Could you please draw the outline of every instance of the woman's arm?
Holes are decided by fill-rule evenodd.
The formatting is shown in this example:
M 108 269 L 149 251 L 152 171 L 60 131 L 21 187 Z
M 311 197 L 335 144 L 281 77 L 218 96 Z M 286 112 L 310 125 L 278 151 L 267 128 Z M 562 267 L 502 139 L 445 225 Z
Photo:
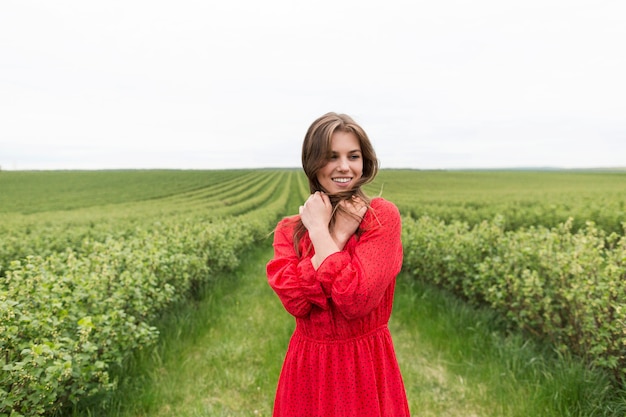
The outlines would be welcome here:
M 349 319 L 360 317 L 369 313 L 373 309 L 379 305 L 385 292 L 401 269 L 402 263 L 401 220 L 399 213 L 395 205 L 382 199 L 378 199 L 372 202 L 374 209 L 367 217 L 367 221 L 364 225 L 364 231 L 358 239 L 351 237 L 346 249 L 328 256 L 316 271 L 316 276 L 339 310 Z
M 333 238 L 329 230 L 329 225 L 331 220 L 333 209 L 329 197 L 325 194 L 318 191 L 311 195 L 300 209 L 300 213 L 301 219 L 308 232 L 315 251 L 314 255 L 311 260 L 314 268 L 317 269 L 326 258 L 334 253 L 339 252 L 342 248 L 339 247 Z
M 366 205 L 359 199 L 343 200 L 339 204 L 343 210 L 336 210 L 333 231 L 329 230 L 329 226 L 333 212 L 333 208 L 329 198 L 325 193 L 317 192 L 310 196 L 300 210 L 302 222 L 309 232 L 309 236 L 315 249 L 315 254 L 311 260 L 316 271 L 327 257 L 344 249 L 345 245 L 358 228 L 367 209 Z
M 316 272 L 311 261 L 311 255 L 299 259 L 294 249 L 293 236 L 293 227 L 288 226 L 296 221 L 292 218 L 281 221 L 276 228 L 273 245 L 274 249 L 274 258 L 267 263 L 266 270 L 269 284 L 276 293 L 287 311 L 295 317 L 303 317 L 307 315 L 315 304 L 323 309 L 328 309 L 328 299 L 316 277 Z

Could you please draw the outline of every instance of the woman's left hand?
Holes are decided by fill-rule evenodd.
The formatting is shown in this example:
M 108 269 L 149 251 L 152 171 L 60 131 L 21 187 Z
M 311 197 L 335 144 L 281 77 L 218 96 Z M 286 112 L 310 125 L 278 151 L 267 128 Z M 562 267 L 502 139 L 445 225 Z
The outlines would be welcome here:
M 338 246 L 342 249 L 350 238 L 357 230 L 367 210 L 367 206 L 363 200 L 358 197 L 353 196 L 351 200 L 343 200 L 338 203 L 343 210 L 337 210 L 335 216 L 335 222 L 331 234 Z

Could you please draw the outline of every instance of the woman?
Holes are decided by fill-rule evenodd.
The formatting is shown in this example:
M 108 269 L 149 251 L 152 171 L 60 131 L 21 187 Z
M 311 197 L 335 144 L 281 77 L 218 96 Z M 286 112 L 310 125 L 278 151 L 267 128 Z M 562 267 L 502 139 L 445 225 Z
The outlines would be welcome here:
M 402 266 L 401 221 L 396 206 L 381 198 L 368 199 L 360 187 L 374 179 L 378 169 L 378 162 L 372 146 L 364 130 L 347 115 L 329 113 L 315 120 L 308 130 L 302 147 L 302 164 L 309 181 L 311 194 L 299 211 L 299 215 L 280 220 L 274 234 L 274 257 L 267 265 L 268 281 L 289 313 L 296 317 L 296 328 L 290 342 L 278 384 L 274 408 L 274 417 L 393 417 L 409 415 L 405 391 L 387 324 L 391 313 L 396 277 Z

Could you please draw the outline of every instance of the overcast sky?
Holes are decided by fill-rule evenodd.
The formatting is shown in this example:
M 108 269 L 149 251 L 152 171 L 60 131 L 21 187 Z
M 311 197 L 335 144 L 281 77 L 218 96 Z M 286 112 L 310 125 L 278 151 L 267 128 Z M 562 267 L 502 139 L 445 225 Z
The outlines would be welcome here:
M 156 0 L 60 1 L 3 0 L 0 6 L 0 168 L 8 169 L 208 168 L 300 167 L 300 146 L 308 125 L 324 112 L 335 111 L 350 114 L 365 128 L 375 146 L 383 168 L 405 167 L 426 169 L 520 167 L 626 167 L 626 3 L 622 0 L 384 0 L 298 0 L 160 1 Z

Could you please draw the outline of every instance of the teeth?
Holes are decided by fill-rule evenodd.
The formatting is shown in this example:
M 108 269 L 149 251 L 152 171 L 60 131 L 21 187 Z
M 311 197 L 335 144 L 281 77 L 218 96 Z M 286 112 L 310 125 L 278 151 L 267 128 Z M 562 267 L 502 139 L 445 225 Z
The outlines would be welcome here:
M 350 181 L 352 179 L 348 178 L 333 178 L 333 181 L 341 183 L 346 183 Z

